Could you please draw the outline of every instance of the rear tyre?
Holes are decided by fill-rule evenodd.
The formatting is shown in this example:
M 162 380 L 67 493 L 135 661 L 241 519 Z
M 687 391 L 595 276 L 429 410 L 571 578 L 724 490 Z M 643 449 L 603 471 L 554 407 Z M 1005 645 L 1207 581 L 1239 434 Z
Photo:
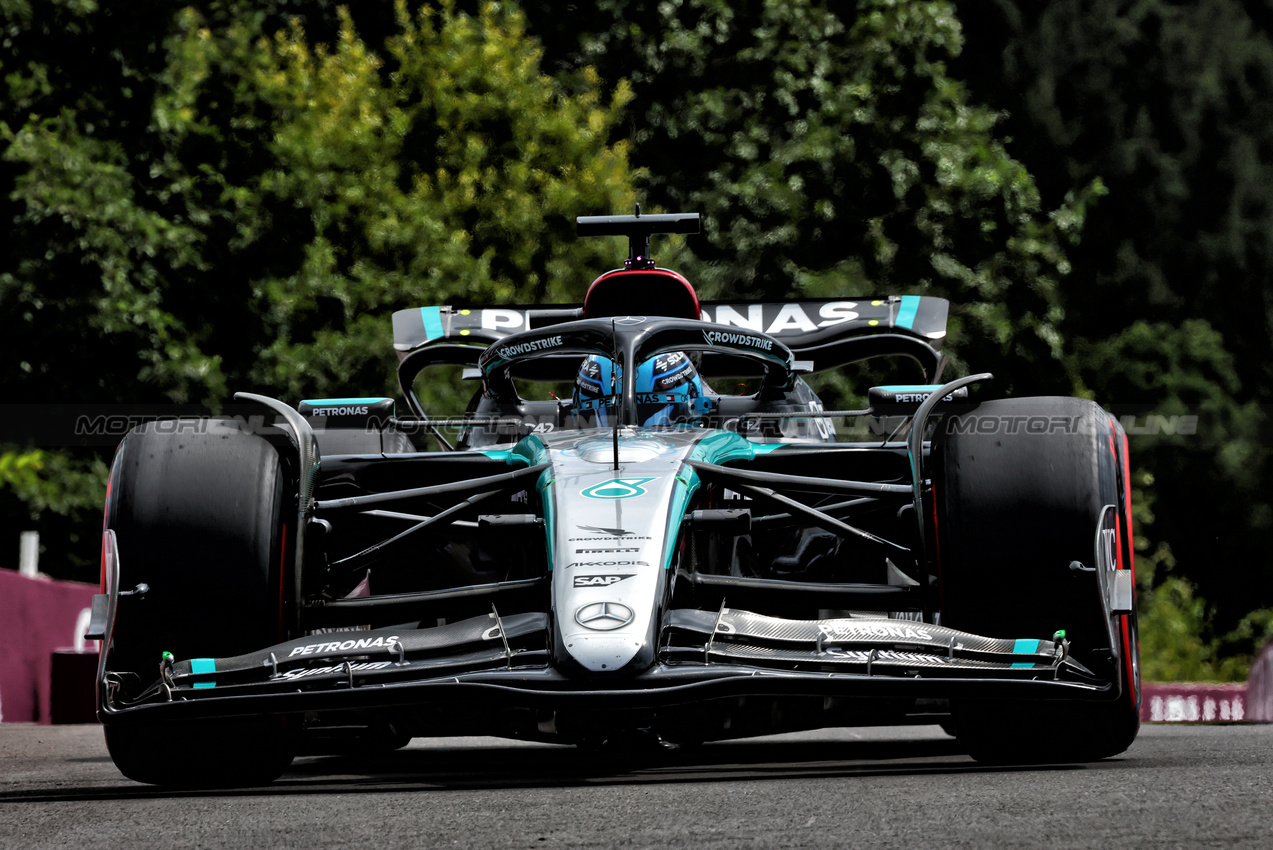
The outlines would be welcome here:
M 120 589 L 129 590 L 146 583 L 146 593 L 120 600 L 107 669 L 117 672 L 125 698 L 136 698 L 157 681 L 162 652 L 170 652 L 178 659 L 234 656 L 277 643 L 283 638 L 283 554 L 290 494 L 278 452 L 261 437 L 245 433 L 232 423 L 211 421 L 202 433 L 173 432 L 172 423 L 153 423 L 134 430 L 120 446 L 112 471 L 106 523 L 117 535 L 120 563 Z M 163 723 L 105 718 L 105 737 L 112 758 L 119 770 L 133 780 L 160 785 L 221 787 L 263 783 L 276 779 L 292 760 L 291 746 L 281 717 L 248 717 Z
M 1117 567 L 1130 569 L 1130 513 L 1126 485 L 1126 457 L 1121 428 L 1097 404 L 1073 398 L 1029 398 L 987 402 L 947 423 L 935 446 L 937 534 L 941 573 L 943 625 L 996 638 L 1044 638 L 1065 629 L 1075 658 L 1119 687 L 1118 700 L 1098 702 L 1056 701 L 952 700 L 955 735 L 974 759 L 994 763 L 1076 762 L 1105 758 L 1126 751 L 1139 730 L 1139 677 L 1135 614 L 1111 616 L 1099 575 L 1069 568 L 1072 561 L 1097 568 L 1096 537 L 1106 505 L 1116 506 Z

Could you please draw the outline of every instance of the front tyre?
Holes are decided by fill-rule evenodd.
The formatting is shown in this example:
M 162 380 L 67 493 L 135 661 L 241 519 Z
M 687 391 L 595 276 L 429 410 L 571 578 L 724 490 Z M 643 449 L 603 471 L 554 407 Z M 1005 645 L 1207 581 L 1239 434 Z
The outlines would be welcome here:
M 283 637 L 285 517 L 292 515 L 292 496 L 278 452 L 264 438 L 246 433 L 230 422 L 207 420 L 196 423 L 200 430 L 162 428 L 173 423 L 152 423 L 132 431 L 120 446 L 112 470 L 105 524 L 116 532 L 120 559 L 120 588 L 129 589 L 145 584 L 148 590 L 119 604 L 108 663 L 125 699 L 136 699 L 157 681 L 161 654 L 169 652 L 179 659 L 228 657 L 275 644 Z M 223 787 L 265 783 L 277 778 L 292 760 L 291 744 L 281 717 L 262 717 L 162 722 L 104 716 L 106 744 L 114 763 L 126 777 L 145 783 L 186 787 Z
M 1005 638 L 1044 638 L 1065 629 L 1075 658 L 1113 683 L 1119 698 L 1100 702 L 953 699 L 952 712 L 957 738 L 978 761 L 1000 763 L 1092 761 L 1123 753 L 1139 730 L 1139 670 L 1135 615 L 1112 614 L 1099 570 L 1131 569 L 1130 522 L 1125 441 L 1121 428 L 1096 403 L 1074 398 L 1029 398 L 991 401 L 946 422 L 935 444 L 935 493 L 944 625 L 982 635 Z M 1098 531 L 1104 522 L 1115 535 L 1101 544 L 1113 547 L 1098 553 Z M 1087 569 L 1071 568 L 1076 560 Z

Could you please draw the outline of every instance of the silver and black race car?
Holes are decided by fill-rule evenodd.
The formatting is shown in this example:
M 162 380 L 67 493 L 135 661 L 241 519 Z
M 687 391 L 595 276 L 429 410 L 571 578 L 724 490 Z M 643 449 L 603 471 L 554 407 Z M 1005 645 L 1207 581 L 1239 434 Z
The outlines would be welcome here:
M 989 373 L 939 382 L 948 303 L 926 296 L 757 303 L 701 303 L 688 280 L 648 259 L 651 235 L 698 232 L 698 215 L 638 215 L 579 218 L 580 234 L 628 236 L 628 262 L 596 279 L 581 306 L 536 309 L 424 307 L 393 315 L 399 381 L 409 416 L 388 398 L 313 399 L 292 406 L 268 397 L 239 394 L 249 413 L 216 419 L 160 419 L 135 428 L 120 445 L 110 475 L 102 555 L 103 582 L 90 635 L 105 641 L 99 668 L 100 715 L 114 764 L 130 779 L 166 785 L 234 785 L 274 780 L 297 754 L 399 748 L 412 737 L 480 734 L 599 747 L 664 747 L 822 727 L 942 723 L 975 759 L 992 762 L 1091 761 L 1124 752 L 1138 732 L 1140 697 L 1126 435 L 1096 403 L 1074 398 L 981 399 Z M 866 408 L 827 411 L 810 385 L 824 373 L 883 356 L 915 361 L 917 382 L 857 388 Z M 423 403 L 447 372 L 474 397 L 461 417 L 431 418 Z

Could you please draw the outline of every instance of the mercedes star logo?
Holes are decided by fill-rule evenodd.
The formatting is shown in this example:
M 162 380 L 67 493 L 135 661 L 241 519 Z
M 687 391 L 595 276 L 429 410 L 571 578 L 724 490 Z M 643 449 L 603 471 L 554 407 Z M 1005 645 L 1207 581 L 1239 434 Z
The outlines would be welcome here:
M 612 320 L 619 325 L 635 325 L 644 323 L 648 318 L 644 316 L 624 316 L 620 317 L 616 317 Z
M 634 613 L 631 608 L 616 602 L 601 602 L 585 605 L 578 609 L 575 616 L 576 622 L 589 629 L 606 631 L 617 629 L 630 623 L 634 617 Z

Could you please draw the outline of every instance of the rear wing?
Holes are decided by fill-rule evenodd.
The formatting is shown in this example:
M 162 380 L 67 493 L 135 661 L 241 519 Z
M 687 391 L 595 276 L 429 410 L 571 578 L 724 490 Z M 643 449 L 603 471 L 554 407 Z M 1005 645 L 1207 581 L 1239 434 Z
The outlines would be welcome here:
M 949 301 L 932 296 L 893 296 L 878 299 L 826 299 L 766 303 L 708 302 L 702 303 L 702 321 L 723 326 L 766 333 L 787 345 L 801 363 L 801 371 L 822 371 L 843 364 L 844 342 L 876 339 L 880 354 L 895 349 L 937 352 L 945 338 Z M 393 314 L 394 344 L 400 359 L 423 347 L 439 343 L 484 346 L 498 341 L 507 335 L 584 318 L 579 306 L 554 306 L 530 309 L 505 307 L 465 308 L 434 306 L 397 311 Z M 852 346 L 856 351 L 876 348 L 869 344 Z

